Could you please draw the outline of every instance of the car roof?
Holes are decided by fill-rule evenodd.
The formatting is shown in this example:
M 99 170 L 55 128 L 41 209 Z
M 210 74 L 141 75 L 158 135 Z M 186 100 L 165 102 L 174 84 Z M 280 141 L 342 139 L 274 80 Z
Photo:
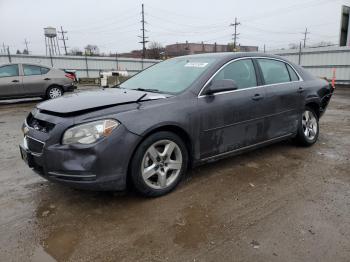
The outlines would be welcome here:
M 51 69 L 55 69 L 55 68 L 48 66 L 39 64 L 27 63 L 20 62 L 16 63 L 17 62 L 13 63 L 0 64 L 0 66 L 13 65 L 21 64 L 24 65 L 22 64 L 27 65 L 31 65 L 36 66 L 43 67 Z
M 199 58 L 203 57 L 204 58 L 209 57 L 222 59 L 226 60 L 227 59 L 232 59 L 244 57 L 260 57 L 275 58 L 283 60 L 287 60 L 277 55 L 268 54 L 260 52 L 220 52 L 218 53 L 208 53 L 196 54 L 183 56 L 181 57 L 194 58 Z

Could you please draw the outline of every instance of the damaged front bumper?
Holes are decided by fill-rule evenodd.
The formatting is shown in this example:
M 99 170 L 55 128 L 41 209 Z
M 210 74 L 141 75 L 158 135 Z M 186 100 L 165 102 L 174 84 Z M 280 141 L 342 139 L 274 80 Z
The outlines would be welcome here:
M 128 169 L 129 160 L 135 147 L 139 141 L 140 137 L 130 132 L 122 125 L 115 129 L 111 135 L 94 144 L 86 145 L 62 145 L 60 142 L 64 128 L 58 124 L 49 134 L 31 128 L 25 121 L 23 129 L 26 130 L 23 144 L 19 146 L 22 158 L 27 164 L 31 168 L 39 175 L 50 181 L 62 183 L 76 188 L 99 191 L 118 191 L 126 189 L 126 180 Z

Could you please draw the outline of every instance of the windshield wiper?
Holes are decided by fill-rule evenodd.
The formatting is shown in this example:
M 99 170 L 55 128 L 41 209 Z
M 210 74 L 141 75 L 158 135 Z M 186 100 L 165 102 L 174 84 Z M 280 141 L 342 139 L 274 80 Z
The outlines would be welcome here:
M 147 96 L 147 93 L 145 93 L 135 101 L 138 103 L 145 97 Z
M 135 89 L 131 89 L 134 90 L 148 92 L 158 93 L 162 93 L 160 90 L 156 89 L 150 89 L 139 88 Z

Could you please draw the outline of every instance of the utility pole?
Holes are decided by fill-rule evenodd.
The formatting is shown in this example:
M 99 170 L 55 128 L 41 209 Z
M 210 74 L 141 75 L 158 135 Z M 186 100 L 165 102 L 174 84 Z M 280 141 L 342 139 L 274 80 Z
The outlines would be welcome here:
M 64 31 L 61 25 L 61 31 L 58 31 L 58 34 L 59 32 L 62 36 L 63 37 L 58 40 L 62 40 L 64 45 L 65 55 L 69 54 L 67 52 L 66 40 L 68 40 L 68 36 L 66 39 L 65 34 L 67 34 L 67 31 Z
M 7 51 L 9 62 L 10 63 L 12 63 L 10 51 L 9 46 L 7 46 Z
M 2 47 L 3 45 L 3 52 L 2 50 L 3 54 L 6 54 L 7 51 L 4 41 Z
M 115 55 L 116 63 L 117 72 L 119 69 L 119 65 L 118 58 L 118 54 L 116 51 Z
M 303 46 L 305 49 L 306 45 L 306 41 L 308 40 L 307 35 L 310 34 L 310 33 L 306 27 L 306 29 L 304 33 L 302 33 L 304 36 L 303 40 L 302 38 L 303 42 Z
M 25 37 L 24 42 L 24 43 L 26 47 L 27 52 L 29 55 L 29 50 L 28 45 L 29 43 Z
M 142 22 L 142 27 L 141 32 L 142 30 L 142 36 L 138 36 L 143 40 L 138 43 L 141 43 L 143 45 L 142 56 L 143 60 L 146 56 L 146 43 L 150 42 L 145 39 L 149 38 L 145 36 L 146 29 L 145 28 L 145 24 L 146 22 L 144 16 L 144 4 L 142 4 L 142 17 L 141 24 Z
M 302 51 L 302 42 L 300 42 L 299 46 L 298 61 L 298 65 L 301 65 L 301 61 Z
M 86 70 L 87 78 L 89 78 L 89 71 L 88 62 L 86 48 L 85 50 L 85 60 Z
M 233 48 L 234 46 L 234 51 L 236 51 L 237 43 L 237 41 L 239 33 L 237 33 L 237 26 L 241 24 L 241 23 L 237 21 L 237 17 L 235 17 L 235 22 L 231 24 L 230 25 L 230 26 L 234 26 L 234 32 L 233 36 L 234 44 Z

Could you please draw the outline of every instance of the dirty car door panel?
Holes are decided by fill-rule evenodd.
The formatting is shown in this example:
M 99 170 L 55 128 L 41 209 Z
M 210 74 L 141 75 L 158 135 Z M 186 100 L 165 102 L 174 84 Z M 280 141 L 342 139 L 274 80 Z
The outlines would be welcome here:
M 295 75 L 291 75 L 288 71 L 287 64 L 281 61 L 270 59 L 263 59 L 257 59 L 259 65 L 261 70 L 265 85 L 266 91 L 267 115 L 264 127 L 264 132 L 266 136 L 264 140 L 272 139 L 292 133 L 295 133 L 297 128 L 301 107 L 301 102 L 299 89 L 303 83 L 299 79 L 295 79 Z M 291 79 L 292 76 L 293 82 Z
M 264 112 L 263 108 L 264 100 L 264 89 L 257 86 L 257 81 L 254 67 L 251 59 L 242 59 L 244 60 L 235 61 L 227 65 L 214 76 L 213 80 L 224 79 L 233 79 L 238 86 L 238 90 L 210 95 L 200 95 L 198 104 L 201 114 L 200 118 L 201 126 L 200 125 L 201 133 L 200 138 L 201 158 L 206 158 L 237 149 L 260 142 L 262 137 L 264 118 Z

